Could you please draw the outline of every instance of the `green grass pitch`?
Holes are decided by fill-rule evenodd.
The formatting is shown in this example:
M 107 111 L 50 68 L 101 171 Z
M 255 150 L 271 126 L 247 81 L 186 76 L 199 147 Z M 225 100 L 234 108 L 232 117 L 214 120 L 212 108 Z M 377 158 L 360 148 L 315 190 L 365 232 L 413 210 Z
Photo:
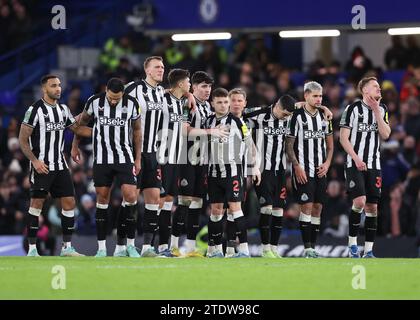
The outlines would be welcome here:
M 420 259 L 335 259 L 331 258 L 317 259 L 290 258 L 276 259 L 253 258 L 249 259 L 218 259 L 196 258 L 185 259 L 173 258 L 162 259 L 156 258 L 144 258 L 136 259 L 111 257 L 96 259 L 92 257 L 74 258 L 46 257 L 37 258 L 15 257 L 0 257 L 0 299 L 183 299 L 212 299 L 219 300 L 266 299 L 270 300 L 285 299 L 420 299 Z M 365 289 L 353 289 L 352 283 L 363 287 L 363 273 L 365 273 Z M 59 273 L 52 273 L 55 265 L 64 266 Z M 65 285 L 65 289 L 53 289 L 58 284 Z

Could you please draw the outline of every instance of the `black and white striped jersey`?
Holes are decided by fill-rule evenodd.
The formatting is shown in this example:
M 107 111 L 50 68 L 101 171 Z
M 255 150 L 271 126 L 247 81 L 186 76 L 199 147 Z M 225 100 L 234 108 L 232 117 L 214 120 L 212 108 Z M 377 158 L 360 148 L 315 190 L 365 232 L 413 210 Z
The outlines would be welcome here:
M 183 107 L 186 102 L 185 98 L 179 99 L 169 92 L 164 95 L 163 106 L 163 111 L 159 128 L 159 133 L 158 162 L 161 164 L 178 164 L 181 156 L 182 147 L 184 138 L 182 134 L 182 128 L 183 124 L 186 120 L 183 114 Z
M 56 171 L 68 168 L 63 152 L 64 146 L 64 139 L 63 135 L 66 128 L 74 124 L 75 120 L 67 106 L 62 104 L 50 105 L 42 99 L 40 99 L 27 109 L 22 123 L 31 127 L 34 129 L 29 140 L 30 146 L 33 153 L 37 159 L 44 162 L 48 167 L 50 171 Z
M 132 133 L 131 126 L 133 121 L 137 120 L 140 116 L 138 112 L 139 108 L 138 101 L 125 93 L 122 98 L 115 107 L 110 106 L 105 93 L 101 93 L 90 97 L 87 101 L 84 109 L 89 115 L 93 117 L 94 124 L 92 137 L 94 161 L 95 164 L 115 164 L 134 163 L 132 137 Z
M 294 150 L 299 163 L 310 177 L 316 177 L 316 168 L 318 167 L 326 161 L 326 136 L 333 134 L 332 126 L 332 122 L 327 120 L 322 112 L 318 111 L 314 114 L 310 114 L 305 107 L 295 110 L 289 123 L 289 128 L 286 136 L 295 137 Z
M 187 146 L 187 163 L 194 165 L 204 165 L 208 163 L 207 154 L 207 137 L 188 137 Z M 202 101 L 196 98 L 196 111 L 190 111 L 188 117 L 188 122 L 192 128 L 205 129 L 206 121 L 209 116 L 213 114 L 213 112 L 211 109 L 210 103 L 206 101 Z
M 261 168 L 268 171 L 275 170 L 286 169 L 285 137 L 288 129 L 288 123 L 290 117 L 280 119 L 275 116 L 273 112 L 273 105 L 244 115 L 244 119 L 248 126 L 251 130 L 254 141 L 262 161 Z
M 243 121 L 230 113 L 218 119 L 215 114 L 208 117 L 206 121 L 206 128 L 215 128 L 219 125 L 224 125 L 229 127 L 229 136 L 225 138 L 209 137 L 209 149 L 208 153 L 209 161 L 209 176 L 218 178 L 222 178 L 238 176 L 242 176 L 243 171 L 242 167 L 243 163 L 244 150 L 245 150 L 244 146 L 246 139 L 252 139 L 247 127 Z
M 163 98 L 165 91 L 163 87 L 159 85 L 154 87 L 149 84 L 144 80 L 135 82 L 131 82 L 125 87 L 125 92 L 138 100 L 140 106 L 142 137 L 143 141 L 142 146 L 142 152 L 147 153 L 157 152 L 157 136 L 161 114 L 163 109 Z
M 347 106 L 344 111 L 340 122 L 340 127 L 350 128 L 350 134 L 349 139 L 354 149 L 355 153 L 359 156 L 362 161 L 366 163 L 368 169 L 381 169 L 380 160 L 380 139 L 377 122 L 372 109 L 361 100 Z M 388 123 L 388 115 L 387 108 L 384 104 L 380 104 L 380 112 L 385 122 Z M 347 155 L 346 168 L 355 167 L 355 164 L 350 155 Z

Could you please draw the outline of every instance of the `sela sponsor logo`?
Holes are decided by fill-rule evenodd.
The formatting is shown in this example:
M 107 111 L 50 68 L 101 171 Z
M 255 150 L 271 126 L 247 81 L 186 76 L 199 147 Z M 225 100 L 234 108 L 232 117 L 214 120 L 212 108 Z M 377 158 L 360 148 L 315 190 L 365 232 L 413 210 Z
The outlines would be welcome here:
M 147 110 L 153 111 L 154 110 L 161 110 L 163 109 L 162 104 L 161 102 L 156 102 L 149 101 L 145 102 L 147 103 Z
M 211 137 L 210 140 L 210 142 L 223 143 L 228 143 L 229 139 L 228 137 L 219 138 L 217 137 Z
M 46 125 L 46 131 L 48 132 L 53 131 L 57 131 L 64 130 L 65 128 L 65 123 L 63 122 L 51 123 L 53 122 L 47 122 Z
M 100 124 L 106 126 L 106 125 L 111 126 L 125 126 L 126 122 L 126 120 L 125 119 L 117 118 L 110 118 L 102 116 L 100 116 L 99 119 Z
M 273 135 L 277 136 L 286 134 L 287 132 L 287 128 L 283 127 L 276 128 L 270 127 L 264 127 L 264 129 L 263 130 L 265 135 Z
M 305 140 L 306 139 L 318 139 L 325 138 L 325 132 L 321 130 L 316 131 L 308 130 L 304 130 L 303 135 Z
M 184 115 L 181 114 L 171 113 L 169 115 L 169 121 L 172 122 L 180 122 L 184 121 L 185 118 Z
M 372 124 L 360 123 L 358 125 L 358 131 L 361 132 L 367 132 L 378 131 L 378 127 L 377 123 Z

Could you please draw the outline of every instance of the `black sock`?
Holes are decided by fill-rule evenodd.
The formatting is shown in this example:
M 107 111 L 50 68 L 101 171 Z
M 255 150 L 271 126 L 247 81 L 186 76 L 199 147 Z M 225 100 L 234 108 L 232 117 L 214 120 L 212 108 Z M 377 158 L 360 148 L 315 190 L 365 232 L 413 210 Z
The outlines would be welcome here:
M 75 220 L 74 215 L 73 217 L 69 217 L 62 215 L 61 218 L 61 224 L 63 235 L 63 242 L 71 242 L 72 234 L 74 230 L 74 226 Z
M 117 221 L 117 244 L 120 245 L 124 245 L 126 244 L 127 230 L 127 224 L 126 226 L 127 220 L 127 208 L 124 204 L 124 206 L 121 205 L 119 209 Z
M 158 226 L 157 222 L 158 222 L 157 210 L 150 210 L 146 208 L 145 207 L 144 220 L 143 228 L 144 232 L 144 244 L 149 245 L 151 245 L 154 237 L 154 234 Z
M 320 225 L 318 224 L 311 224 L 311 248 L 315 249 L 316 240 L 320 230 Z
M 126 216 L 126 234 L 127 238 L 131 239 L 135 239 L 136 232 L 137 226 L 137 220 L 138 208 L 136 203 L 136 205 L 128 206 L 127 203 L 125 208 Z
M 180 237 L 181 234 L 184 227 L 185 221 L 185 219 L 189 210 L 190 209 L 186 206 L 182 205 L 178 205 L 173 215 L 172 224 L 172 235 L 176 237 Z
M 97 235 L 98 241 L 106 240 L 107 228 L 108 209 L 104 209 L 96 208 L 96 223 Z
M 236 239 L 236 225 L 234 221 L 227 220 L 226 225 L 226 234 L 228 246 L 232 247 L 233 246 Z
M 299 221 L 300 228 L 302 236 L 302 238 L 304 246 L 305 249 L 310 248 L 311 248 L 311 222 L 309 222 Z
M 377 217 L 370 217 L 366 216 L 365 221 L 365 241 L 372 242 L 374 242 L 376 234 L 377 228 Z
M 269 244 L 270 236 L 270 216 L 272 215 L 260 213 L 259 227 L 261 236 L 261 241 L 263 245 Z
M 39 217 L 31 214 L 30 215 L 29 213 L 27 222 L 28 234 L 28 238 L 29 244 L 36 244 L 37 240 L 37 234 L 39 227 Z
M 159 222 L 159 245 L 166 244 L 168 244 L 169 240 L 169 237 L 171 233 L 170 231 L 171 229 L 171 211 L 167 210 L 161 210 L 159 216 L 158 220 Z
M 361 212 L 357 212 L 353 210 L 350 211 L 349 224 L 349 236 L 352 237 L 357 237 L 359 229 L 361 217 Z
M 237 217 L 239 218 L 234 219 L 235 227 L 236 225 L 236 230 L 238 230 L 238 234 L 239 242 L 242 243 L 246 243 L 247 241 L 247 230 L 246 221 L 244 216 Z
M 200 228 L 199 222 L 200 214 L 202 209 L 200 208 L 196 208 L 192 209 L 188 209 L 188 214 L 186 223 L 187 229 L 187 239 L 192 240 L 196 240 L 196 238 Z
M 282 219 L 283 217 L 276 216 L 272 216 L 271 225 L 270 244 L 275 246 L 279 245 L 278 244 L 282 229 Z
M 209 233 L 209 239 L 213 240 L 214 245 L 221 245 L 222 243 L 223 224 L 223 220 L 222 219 L 216 222 L 213 221 L 212 222 L 210 218 L 208 227 Z

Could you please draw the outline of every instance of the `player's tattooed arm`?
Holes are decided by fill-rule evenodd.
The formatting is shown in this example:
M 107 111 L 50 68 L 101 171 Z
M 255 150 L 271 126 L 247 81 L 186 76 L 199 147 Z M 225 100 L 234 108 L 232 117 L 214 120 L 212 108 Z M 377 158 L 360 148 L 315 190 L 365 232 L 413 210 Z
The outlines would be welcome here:
M 35 170 L 40 174 L 47 174 L 48 172 L 48 168 L 46 164 L 42 161 L 38 160 L 33 153 L 30 146 L 29 142 L 29 138 L 33 132 L 33 128 L 27 125 L 23 124 L 20 126 L 19 139 L 20 147 L 24 155 L 31 161 L 33 165 Z
M 295 137 L 286 136 L 286 152 L 289 162 L 291 162 L 293 167 L 294 166 L 299 165 L 299 163 L 296 156 L 294 151 L 294 147 Z
M 71 156 L 73 160 L 74 161 L 79 164 L 81 163 L 81 153 L 78 146 L 82 137 L 81 135 L 76 134 L 73 138 L 72 146 L 71 151 Z M 82 113 L 75 117 L 77 123 L 78 124 L 76 124 L 79 128 L 84 126 L 85 127 L 89 122 L 91 118 L 91 116 L 85 111 L 82 112 Z M 90 135 L 88 135 L 89 138 L 92 134 L 91 128 L 87 128 L 90 129 Z M 87 134 L 89 132 L 83 132 Z
M 134 145 L 135 165 L 135 174 L 138 175 L 140 171 L 141 167 L 141 148 L 142 142 L 141 125 L 141 121 L 139 117 L 138 119 L 133 122 L 133 137 Z
M 37 160 L 30 147 L 29 142 L 29 138 L 33 132 L 33 128 L 27 125 L 23 124 L 20 126 L 19 139 L 20 147 L 25 156 L 32 162 L 36 160 Z
M 75 117 L 76 122 L 69 128 L 78 136 L 82 137 L 86 137 L 88 138 L 92 136 L 92 128 L 90 128 L 85 125 L 81 125 L 79 121 L 83 113 Z

